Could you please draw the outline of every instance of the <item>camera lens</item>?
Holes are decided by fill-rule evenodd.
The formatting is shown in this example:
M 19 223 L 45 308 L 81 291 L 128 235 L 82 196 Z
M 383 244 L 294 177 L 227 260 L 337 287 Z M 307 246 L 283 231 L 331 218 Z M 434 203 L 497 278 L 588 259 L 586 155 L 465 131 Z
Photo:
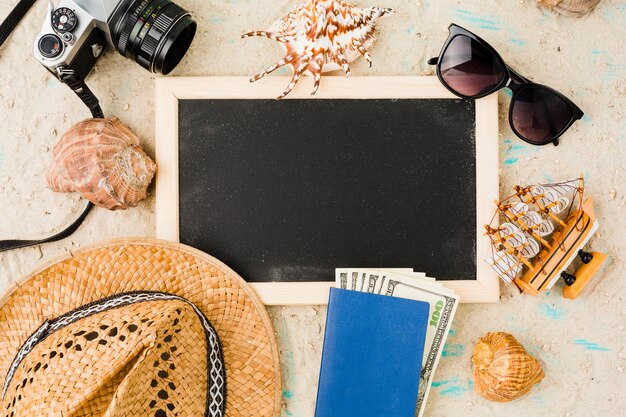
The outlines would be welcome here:
M 169 0 L 133 0 L 124 11 L 112 31 L 112 37 L 118 50 L 123 56 L 134 60 L 149 71 L 164 74 L 168 74 L 176 67 L 187 51 L 194 37 L 197 25 L 188 12 Z

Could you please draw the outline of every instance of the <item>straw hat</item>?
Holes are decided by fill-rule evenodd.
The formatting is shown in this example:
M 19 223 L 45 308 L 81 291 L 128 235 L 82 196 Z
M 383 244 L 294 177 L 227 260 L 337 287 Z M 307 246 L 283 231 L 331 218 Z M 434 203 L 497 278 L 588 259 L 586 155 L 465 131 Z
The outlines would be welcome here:
M 74 415 L 79 416 L 178 416 L 182 417 L 217 416 L 280 416 L 281 385 L 278 352 L 272 326 L 265 308 L 245 281 L 220 261 L 195 249 L 175 243 L 148 239 L 125 239 L 101 243 L 55 260 L 39 268 L 0 298 L 0 385 L 3 389 L 0 415 L 9 417 Z

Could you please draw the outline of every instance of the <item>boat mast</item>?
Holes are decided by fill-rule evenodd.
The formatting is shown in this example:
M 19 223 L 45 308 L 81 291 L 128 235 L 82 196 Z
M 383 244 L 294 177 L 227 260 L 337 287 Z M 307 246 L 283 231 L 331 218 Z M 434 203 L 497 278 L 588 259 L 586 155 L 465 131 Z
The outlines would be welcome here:
M 501 230 L 492 228 L 488 225 L 485 225 L 486 233 L 491 237 L 493 242 L 502 246 L 505 248 L 507 253 L 514 256 L 518 261 L 515 265 L 511 266 L 508 270 L 504 272 L 505 274 L 510 271 L 521 262 L 530 268 L 532 268 L 532 264 L 521 255 L 518 250 L 512 247 L 501 234 Z
M 556 201 L 551 203 L 547 206 L 543 206 L 539 201 L 539 199 L 545 197 L 543 194 L 535 196 L 529 195 L 529 187 L 523 188 L 516 185 L 514 188 L 519 198 L 521 199 L 525 198 L 527 203 L 533 204 L 539 208 L 541 212 L 549 216 L 563 227 L 566 227 L 566 224 L 557 216 L 553 214 L 549 209 L 558 203 Z
M 513 221 L 527 233 L 536 239 L 549 249 L 552 249 L 552 246 L 543 238 L 536 233 L 533 229 L 529 227 L 519 220 L 519 216 L 511 211 L 509 205 L 505 205 L 497 201 L 495 201 L 499 211 L 503 213 L 510 221 Z

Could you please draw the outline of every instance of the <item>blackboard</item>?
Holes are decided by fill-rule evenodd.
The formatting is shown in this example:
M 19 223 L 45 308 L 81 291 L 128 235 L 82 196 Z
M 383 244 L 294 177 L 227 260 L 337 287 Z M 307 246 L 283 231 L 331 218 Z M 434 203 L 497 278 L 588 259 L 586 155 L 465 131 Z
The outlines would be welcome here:
M 475 111 L 473 101 L 456 99 L 288 100 L 205 100 L 180 100 L 179 107 L 179 209 L 180 241 L 210 253 L 229 265 L 249 281 L 334 280 L 334 268 L 354 266 L 371 267 L 410 267 L 441 279 L 476 279 Z
M 177 141 L 177 240 L 217 257 L 250 282 L 309 282 L 334 281 L 334 269 L 338 267 L 359 267 L 412 268 L 443 281 L 476 281 L 479 275 L 477 205 L 477 102 L 453 97 L 437 98 L 332 98 L 277 100 L 270 98 L 212 97 L 178 98 L 176 111 Z

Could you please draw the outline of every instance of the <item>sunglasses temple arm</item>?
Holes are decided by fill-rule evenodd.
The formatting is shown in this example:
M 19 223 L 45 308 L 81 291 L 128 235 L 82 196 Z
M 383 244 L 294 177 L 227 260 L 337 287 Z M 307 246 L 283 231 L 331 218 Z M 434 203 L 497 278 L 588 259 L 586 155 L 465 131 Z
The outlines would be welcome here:
M 431 58 L 426 62 L 430 65 L 437 65 L 438 63 L 439 57 L 433 57 L 435 58 Z
M 509 71 L 513 80 L 517 82 L 529 83 L 533 82 L 528 79 L 524 77 L 512 68 L 511 67 L 507 65 L 507 68 Z

